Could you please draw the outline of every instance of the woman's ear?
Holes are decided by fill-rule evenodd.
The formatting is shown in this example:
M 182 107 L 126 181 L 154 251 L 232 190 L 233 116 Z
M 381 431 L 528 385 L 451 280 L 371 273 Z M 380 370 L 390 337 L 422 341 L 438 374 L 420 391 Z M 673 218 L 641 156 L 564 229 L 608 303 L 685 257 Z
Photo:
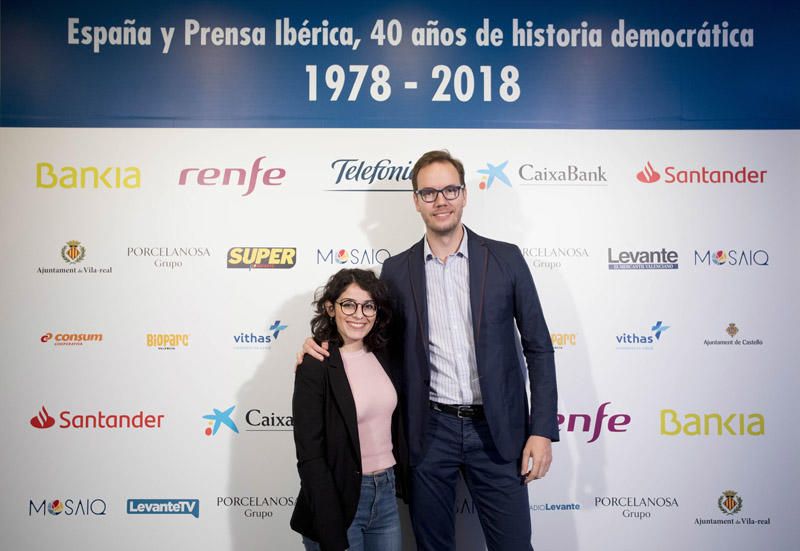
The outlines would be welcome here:
M 335 309 L 333 303 L 329 301 L 326 301 L 324 305 L 325 310 L 328 315 L 332 318 L 335 316 Z

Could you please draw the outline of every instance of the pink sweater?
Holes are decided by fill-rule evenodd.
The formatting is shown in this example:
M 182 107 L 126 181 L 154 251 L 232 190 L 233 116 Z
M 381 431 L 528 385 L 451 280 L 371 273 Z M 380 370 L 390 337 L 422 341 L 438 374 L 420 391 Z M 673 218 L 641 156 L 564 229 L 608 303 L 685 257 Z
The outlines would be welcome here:
M 390 379 L 375 356 L 363 349 L 356 352 L 348 352 L 340 351 L 356 408 L 362 467 L 362 473 L 370 473 L 392 467 L 395 463 L 391 438 L 391 416 L 397 404 L 397 395 Z

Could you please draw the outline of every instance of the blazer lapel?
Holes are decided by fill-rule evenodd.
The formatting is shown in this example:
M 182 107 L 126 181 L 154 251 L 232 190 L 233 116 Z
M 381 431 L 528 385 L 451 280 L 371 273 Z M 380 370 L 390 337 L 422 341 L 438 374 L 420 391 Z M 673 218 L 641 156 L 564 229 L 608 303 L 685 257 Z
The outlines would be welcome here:
M 427 297 L 424 257 L 423 239 L 412 247 L 409 253 L 409 276 L 411 288 L 417 316 L 417 322 L 420 332 L 420 337 L 424 347 L 426 361 L 430 359 L 429 349 L 428 326 Z
M 332 395 L 337 404 L 344 419 L 353 446 L 357 456 L 360 456 L 360 442 L 358 436 L 357 415 L 353 395 L 346 374 L 341 356 L 337 347 L 331 347 L 331 354 L 328 359 L 329 379 Z
M 470 296 L 471 311 L 473 324 L 474 341 L 476 349 L 476 355 L 479 345 L 480 329 L 484 303 L 484 295 L 486 278 L 486 274 L 488 266 L 488 249 L 482 238 L 464 226 L 469 235 L 468 240 Z

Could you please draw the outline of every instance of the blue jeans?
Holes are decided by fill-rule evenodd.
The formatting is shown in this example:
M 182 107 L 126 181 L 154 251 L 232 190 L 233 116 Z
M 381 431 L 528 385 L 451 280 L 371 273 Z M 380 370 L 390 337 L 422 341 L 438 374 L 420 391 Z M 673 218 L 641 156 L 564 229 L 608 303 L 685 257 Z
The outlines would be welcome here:
M 395 494 L 395 477 L 393 468 L 389 468 L 385 471 L 374 475 L 362 475 L 360 498 L 356 514 L 347 532 L 350 551 L 401 551 L 401 534 L 400 523 Z M 303 541 L 306 551 L 319 551 L 319 544 L 303 536 Z

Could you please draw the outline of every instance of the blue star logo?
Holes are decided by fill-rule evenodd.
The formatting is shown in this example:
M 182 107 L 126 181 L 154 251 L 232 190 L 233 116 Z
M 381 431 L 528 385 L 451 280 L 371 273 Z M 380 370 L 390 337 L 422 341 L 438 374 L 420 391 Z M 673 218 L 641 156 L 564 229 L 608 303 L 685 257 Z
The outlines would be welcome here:
M 235 433 L 239 433 L 238 428 L 230 416 L 235 407 L 235 405 L 221 412 L 219 409 L 213 408 L 213 414 L 204 415 L 203 418 L 213 422 L 213 429 L 206 429 L 206 434 L 210 436 L 216 434 L 221 425 L 225 425 Z
M 490 163 L 487 163 L 487 168 L 478 170 L 477 172 L 486 176 L 485 182 L 482 181 L 479 187 L 482 189 L 490 189 L 495 179 L 500 181 L 509 187 L 513 187 L 504 170 L 508 163 L 508 160 L 498 165 L 494 165 Z
M 662 321 L 657 321 L 655 325 L 651 327 L 651 330 L 655 332 L 655 336 L 658 341 L 660 338 L 661 333 L 669 329 L 671 327 L 662 325 Z
M 269 329 L 270 331 L 274 331 L 273 336 L 276 340 L 277 339 L 280 332 L 288 327 L 287 325 L 280 325 L 280 320 L 276 320 Z

